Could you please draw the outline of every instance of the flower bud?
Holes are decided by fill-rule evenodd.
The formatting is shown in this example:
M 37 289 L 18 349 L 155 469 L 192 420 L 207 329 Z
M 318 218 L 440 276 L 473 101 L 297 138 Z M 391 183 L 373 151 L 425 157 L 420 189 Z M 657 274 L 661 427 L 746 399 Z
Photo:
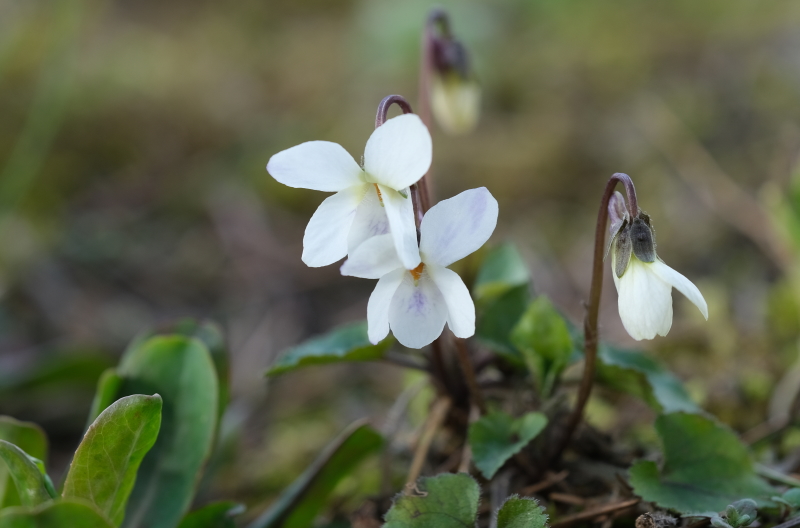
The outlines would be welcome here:
M 640 213 L 638 218 L 634 219 L 630 229 L 630 236 L 633 252 L 636 257 L 643 262 L 651 262 L 655 261 L 656 255 L 654 234 L 650 223 L 649 216 L 644 213 Z
M 479 116 L 481 89 L 472 72 L 467 49 L 446 31 L 444 35 L 432 37 L 433 69 L 430 90 L 432 112 L 436 120 L 445 132 L 456 135 L 469 132 L 475 128 Z

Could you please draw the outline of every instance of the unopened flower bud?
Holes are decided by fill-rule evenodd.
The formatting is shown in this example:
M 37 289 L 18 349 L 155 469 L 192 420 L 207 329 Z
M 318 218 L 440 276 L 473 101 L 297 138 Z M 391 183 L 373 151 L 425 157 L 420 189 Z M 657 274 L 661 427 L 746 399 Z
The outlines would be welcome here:
M 442 21 L 442 35 L 430 35 L 433 69 L 430 90 L 432 112 L 436 120 L 445 132 L 452 134 L 463 134 L 475 129 L 479 116 L 481 89 L 472 71 L 468 53 L 465 47 L 450 34 L 447 22 Z

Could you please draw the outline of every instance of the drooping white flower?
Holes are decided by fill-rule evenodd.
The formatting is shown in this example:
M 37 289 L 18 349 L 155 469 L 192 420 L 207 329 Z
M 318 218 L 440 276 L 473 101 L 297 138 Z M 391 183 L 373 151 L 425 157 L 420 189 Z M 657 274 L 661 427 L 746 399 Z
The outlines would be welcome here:
M 370 237 L 389 233 L 399 256 L 405 266 L 413 269 L 420 263 L 416 240 L 413 207 L 408 188 L 419 180 L 429 169 L 432 158 L 432 145 L 430 133 L 419 117 L 413 114 L 406 114 L 388 120 L 373 132 L 366 145 L 362 168 L 342 146 L 332 142 L 314 141 L 304 143 L 275 154 L 268 162 L 267 170 L 277 181 L 291 187 L 337 192 L 324 200 L 312 217 L 305 231 L 302 260 L 310 267 L 326 266 L 340 260 Z
M 631 219 L 622 196 L 616 191 L 609 202 L 611 263 L 613 279 L 618 292 L 618 309 L 625 329 L 635 340 L 652 339 L 657 335 L 665 336 L 671 328 L 673 314 L 671 292 L 673 287 L 685 295 L 700 311 L 707 320 L 708 316 L 707 304 L 697 287 L 684 276 L 665 264 L 655 253 L 655 236 L 647 214 L 640 212 L 637 218 Z
M 352 253 L 341 269 L 343 275 L 380 279 L 368 302 L 368 333 L 371 343 L 377 343 L 386 337 L 390 329 L 401 344 L 410 348 L 421 348 L 429 344 L 440 335 L 446 322 L 457 337 L 464 338 L 472 336 L 475 331 L 475 307 L 468 290 L 461 278 L 447 266 L 476 251 L 488 240 L 495 228 L 498 214 L 498 204 L 486 187 L 465 191 L 452 198 L 439 202 L 426 213 L 421 223 L 419 248 L 420 264 L 412 268 L 403 265 L 399 260 L 389 235 L 376 236 L 367 240 Z

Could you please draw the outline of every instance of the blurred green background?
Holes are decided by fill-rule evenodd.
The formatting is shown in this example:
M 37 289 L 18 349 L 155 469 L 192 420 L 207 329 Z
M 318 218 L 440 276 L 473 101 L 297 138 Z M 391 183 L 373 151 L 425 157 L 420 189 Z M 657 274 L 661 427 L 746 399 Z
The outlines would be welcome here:
M 346 423 L 363 416 L 381 417 L 411 378 L 395 367 L 372 364 L 312 368 L 266 383 L 262 372 L 284 348 L 343 322 L 363 319 L 373 282 L 338 276 L 338 266 L 308 270 L 300 260 L 304 226 L 325 194 L 280 186 L 263 169 L 272 154 L 307 140 L 337 141 L 358 159 L 373 128 L 376 105 L 386 94 L 400 93 L 416 104 L 421 31 L 430 2 L 418 0 L 204 1 L 0 0 L 0 413 L 42 423 L 54 444 L 54 475 L 61 473 L 80 437 L 97 378 L 138 332 L 180 316 L 210 317 L 225 327 L 232 356 L 233 402 L 225 421 L 227 451 L 215 462 L 216 478 L 202 496 L 235 498 L 255 506 L 267 504 Z M 589 284 L 594 223 L 605 180 L 617 170 L 633 176 L 642 208 L 654 219 L 660 257 L 698 285 L 709 303 L 709 322 L 676 293 L 674 326 L 668 337 L 638 345 L 667 362 L 685 382 L 698 402 L 743 432 L 769 417 L 772 389 L 797 390 L 799 320 L 800 183 L 795 178 L 800 135 L 800 10 L 798 2 L 734 0 L 653 2 L 633 1 L 464 0 L 438 3 L 449 9 L 456 34 L 468 45 L 484 91 L 481 123 L 468 137 L 449 137 L 434 129 L 433 182 L 439 198 L 486 185 L 501 204 L 495 240 L 516 242 L 532 271 L 535 286 L 579 325 Z M 599 392 L 591 408 L 596 425 L 615 433 L 652 424 L 645 406 Z M 633 347 L 616 314 L 616 292 L 607 273 L 600 333 L 611 342 Z M 378 485 L 368 467 L 361 478 L 342 483 L 341 497 Z

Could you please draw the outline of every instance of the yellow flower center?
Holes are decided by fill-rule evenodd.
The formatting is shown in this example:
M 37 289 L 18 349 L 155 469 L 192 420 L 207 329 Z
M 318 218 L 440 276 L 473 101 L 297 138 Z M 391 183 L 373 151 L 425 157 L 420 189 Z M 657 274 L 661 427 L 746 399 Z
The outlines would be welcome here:
M 419 281 L 420 278 L 424 268 L 424 263 L 420 263 L 417 267 L 412 270 L 410 270 L 410 272 L 415 282 Z
M 381 192 L 379 187 L 377 183 L 373 183 L 377 193 L 377 195 L 381 204 L 382 205 L 383 205 L 383 201 Z

